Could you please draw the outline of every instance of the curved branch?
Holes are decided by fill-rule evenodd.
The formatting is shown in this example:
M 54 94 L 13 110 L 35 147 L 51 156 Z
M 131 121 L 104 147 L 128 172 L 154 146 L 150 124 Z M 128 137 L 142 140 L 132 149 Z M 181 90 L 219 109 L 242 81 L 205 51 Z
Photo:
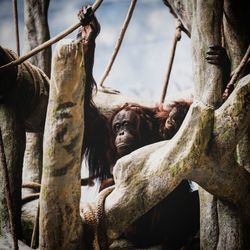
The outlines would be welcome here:
M 122 158 L 118 161 L 114 169 L 114 177 L 116 185 L 114 191 L 107 197 L 105 207 L 107 218 L 107 231 L 108 237 L 112 239 L 118 237 L 129 224 L 147 211 L 165 197 L 179 184 L 182 179 L 188 178 L 192 171 L 194 166 L 197 166 L 207 146 L 212 131 L 213 117 L 213 110 L 206 107 L 200 103 L 194 103 L 191 107 L 184 124 L 174 138 L 168 142 L 165 141 L 147 146 L 135 151 L 129 155 Z M 117 225 L 117 218 L 119 218 L 119 225 Z M 126 216 L 123 215 L 126 210 Z
M 215 112 L 215 116 L 214 133 L 215 136 L 214 141 L 216 148 L 217 153 L 223 155 L 228 154 L 230 155 L 235 148 L 240 139 L 242 138 L 246 131 L 249 126 L 250 118 L 250 74 L 240 80 L 235 89 L 224 104 Z

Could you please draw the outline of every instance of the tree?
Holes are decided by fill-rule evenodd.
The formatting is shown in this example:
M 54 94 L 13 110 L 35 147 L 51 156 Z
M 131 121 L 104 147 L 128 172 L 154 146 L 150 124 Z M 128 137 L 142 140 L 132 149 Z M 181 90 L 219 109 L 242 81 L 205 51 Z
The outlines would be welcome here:
M 162 199 L 183 179 L 187 178 L 197 182 L 203 188 L 215 196 L 211 195 L 204 190 L 200 190 L 201 202 L 201 247 L 205 249 L 245 249 L 249 244 L 248 238 L 249 232 L 249 173 L 246 168 L 249 164 L 249 156 L 244 155 L 244 165 L 239 164 L 236 157 L 232 157 L 239 142 L 245 137 L 245 142 L 249 125 L 249 86 L 250 74 L 237 83 L 236 88 L 226 102 L 219 108 L 222 98 L 222 69 L 216 66 L 207 64 L 204 59 L 208 46 L 221 44 L 221 26 L 223 22 L 225 40 L 233 70 L 239 64 L 249 44 L 245 23 L 241 24 L 235 7 L 231 1 L 213 1 L 167 1 L 173 11 L 182 21 L 186 29 L 191 33 L 195 82 L 195 101 L 182 127 L 174 139 L 168 142 L 156 144 L 137 151 L 119 160 L 114 170 L 116 186 L 113 192 L 107 197 L 105 205 L 108 237 L 115 239 L 127 225 Z M 249 144 L 245 143 L 243 152 L 249 152 Z M 120 218 L 119 225 L 115 224 L 114 218 Z M 241 2 L 239 7 L 242 11 L 246 6 Z M 125 210 L 127 215 L 122 215 Z M 223 9 L 225 13 L 222 17 Z
M 240 22 L 238 10 L 230 0 L 188 1 L 180 0 L 176 1 L 168 0 L 168 4 L 174 14 L 180 18 L 187 31 L 191 33 L 195 84 L 194 102 L 180 130 L 172 140 L 153 144 L 138 150 L 120 159 L 114 168 L 115 188 L 106 199 L 104 220 L 107 228 L 107 236 L 111 241 L 119 236 L 129 223 L 143 214 L 165 197 L 179 184 L 182 179 L 189 179 L 198 183 L 204 189 L 200 189 L 201 205 L 201 247 L 205 249 L 245 249 L 249 244 L 250 221 L 249 166 L 249 149 L 250 91 L 250 73 L 237 82 L 234 90 L 226 101 L 222 105 L 222 79 L 223 69 L 206 63 L 204 59 L 206 50 L 210 45 L 221 45 L 221 29 L 223 25 L 225 44 L 233 70 L 238 66 L 249 44 L 249 36 L 246 23 Z M 81 58 L 83 53 L 78 44 L 61 46 L 59 54 L 55 55 L 50 99 L 48 109 L 48 115 L 46 121 L 45 140 L 51 147 L 45 148 L 43 177 L 41 194 L 40 241 L 40 249 L 56 249 L 62 247 L 69 249 L 76 249 L 81 243 L 82 230 L 79 209 L 80 175 L 80 143 L 83 131 L 82 94 L 84 90 L 84 72 Z M 12 122 L 7 120 L 18 113 L 12 110 L 0 120 L 11 126 Z M 65 74 L 57 74 L 62 72 L 66 56 L 70 62 L 65 69 Z M 6 228 L 8 221 L 1 211 L 1 220 Z M 4 189 L 1 185 L 1 205 L 5 205 L 3 193 Z M 247 9 L 242 1 L 238 6 L 242 10 Z M 85 223 L 83 229 L 83 234 L 88 234 Z M 3 235 L 8 234 L 4 230 L 0 230 Z M 102 106 L 109 105 L 103 101 Z M 34 84 L 31 78 L 29 84 Z M 14 170 L 20 173 L 20 168 Z M 80 66 L 72 68 L 75 64 Z

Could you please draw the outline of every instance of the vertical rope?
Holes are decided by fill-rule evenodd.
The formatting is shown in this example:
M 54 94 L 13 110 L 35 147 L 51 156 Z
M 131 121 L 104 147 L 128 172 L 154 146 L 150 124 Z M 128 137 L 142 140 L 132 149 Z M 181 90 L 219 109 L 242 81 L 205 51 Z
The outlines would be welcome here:
M 176 25 L 176 29 L 174 37 L 173 44 L 170 57 L 169 63 L 167 68 L 167 72 L 165 77 L 164 82 L 162 93 L 160 101 L 160 103 L 162 103 L 164 102 L 167 91 L 169 81 L 171 72 L 174 59 L 177 43 L 181 38 L 181 29 L 182 25 L 180 21 L 181 20 L 177 20 Z
M 18 242 L 17 237 L 16 226 L 14 220 L 12 197 L 11 198 L 10 186 L 8 170 L 4 148 L 2 134 L 1 127 L 0 129 L 0 158 L 1 164 L 3 168 L 3 175 L 5 184 L 5 188 L 7 204 L 8 212 L 9 216 L 10 226 L 13 238 L 14 249 L 17 250 L 18 250 Z
M 115 48 L 113 52 L 110 60 L 99 83 L 100 86 L 102 87 L 104 83 L 105 80 L 110 72 L 114 62 L 118 53 L 124 38 L 125 34 L 134 11 L 137 0 L 131 0 L 131 1 L 128 12 L 123 25 L 116 43 Z
M 20 55 L 20 49 L 19 34 L 18 18 L 17 2 L 17 0 L 13 0 L 12 2 L 13 6 L 13 16 L 14 24 L 16 39 L 16 50 L 19 57 Z

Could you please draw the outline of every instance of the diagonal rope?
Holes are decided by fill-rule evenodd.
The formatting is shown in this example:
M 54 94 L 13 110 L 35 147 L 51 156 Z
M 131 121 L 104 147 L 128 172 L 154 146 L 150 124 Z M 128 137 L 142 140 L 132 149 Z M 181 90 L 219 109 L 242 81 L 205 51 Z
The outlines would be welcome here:
M 9 63 L 0 67 L 0 72 L 9 68 L 10 67 L 15 66 L 22 63 L 23 62 L 36 54 L 41 51 L 45 49 L 63 38 L 81 26 L 81 22 L 77 22 L 79 23 L 74 24 L 64 31 L 60 33 L 56 36 L 47 41 L 40 45 L 35 48 L 29 52 L 25 55 L 16 60 Z M 92 5 L 92 9 L 93 13 L 97 10 L 103 1 L 104 0 L 96 0 L 94 4 Z
M 160 101 L 160 103 L 162 103 L 164 102 L 167 91 L 169 81 L 171 72 L 176 50 L 177 42 L 180 41 L 181 37 L 181 33 L 182 25 L 179 19 L 178 18 L 176 25 L 176 29 L 173 42 L 173 46 L 172 46 L 170 58 L 169 63 L 167 68 L 167 72 L 165 77 L 164 82 L 162 93 Z
M 228 96 L 229 96 L 232 91 L 234 87 L 234 85 L 238 79 L 241 73 L 249 61 L 250 57 L 250 45 L 249 45 L 244 56 L 243 57 L 238 67 L 233 71 L 231 80 L 229 82 L 223 94 L 223 100 L 226 100 Z
M 100 86 L 102 87 L 107 77 L 110 72 L 114 62 L 118 53 L 122 43 L 127 29 L 134 11 L 137 0 L 131 0 L 130 6 L 129 7 L 128 12 L 122 27 L 116 43 L 115 48 L 113 52 L 110 60 L 99 83 Z

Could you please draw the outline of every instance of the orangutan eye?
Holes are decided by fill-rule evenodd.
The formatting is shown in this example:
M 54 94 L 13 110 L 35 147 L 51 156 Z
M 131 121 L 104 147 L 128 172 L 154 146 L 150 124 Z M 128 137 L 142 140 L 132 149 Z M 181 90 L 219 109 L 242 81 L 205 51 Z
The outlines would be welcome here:
M 115 132 L 119 131 L 120 127 L 121 129 L 121 124 L 120 123 L 116 123 L 113 127 L 113 129 Z
M 129 122 L 128 121 L 124 121 L 123 124 L 123 125 L 125 128 L 129 127 Z

